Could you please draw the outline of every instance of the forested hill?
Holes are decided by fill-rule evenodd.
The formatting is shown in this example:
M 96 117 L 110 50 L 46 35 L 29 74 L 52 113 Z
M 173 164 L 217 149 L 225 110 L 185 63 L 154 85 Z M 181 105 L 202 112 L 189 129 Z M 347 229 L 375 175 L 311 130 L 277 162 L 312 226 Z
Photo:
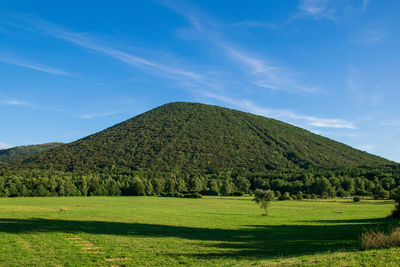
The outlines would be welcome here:
M 0 163 L 0 196 L 57 196 L 80 195 L 135 195 L 198 196 L 198 194 L 227 195 L 248 193 L 257 188 L 274 190 L 277 195 L 285 199 L 291 198 L 348 196 L 353 194 L 364 195 L 373 195 L 379 198 L 387 198 L 400 190 L 400 169 L 398 164 L 358 150 L 291 125 L 275 120 L 221 107 L 201 104 L 177 102 L 164 105 L 85 138 L 42 152 Z
M 12 160 L 20 159 L 24 157 L 39 153 L 58 147 L 65 143 L 54 142 L 50 142 L 52 143 L 49 143 L 34 145 L 19 146 L 0 150 L 0 162 L 6 162 Z
M 126 168 L 132 170 L 145 169 L 155 171 L 210 173 L 218 173 L 222 171 L 235 171 L 247 173 L 266 172 L 273 170 L 283 171 L 300 169 L 313 170 L 335 170 L 345 168 L 372 167 L 395 164 L 390 161 L 352 148 L 348 146 L 320 136 L 300 128 L 276 120 L 216 106 L 194 103 L 177 102 L 164 105 L 147 112 L 102 131 L 77 141 L 40 154 L 36 154 L 13 163 L 13 167 L 35 169 L 51 169 L 63 171 L 83 171 L 106 172 L 114 168 Z

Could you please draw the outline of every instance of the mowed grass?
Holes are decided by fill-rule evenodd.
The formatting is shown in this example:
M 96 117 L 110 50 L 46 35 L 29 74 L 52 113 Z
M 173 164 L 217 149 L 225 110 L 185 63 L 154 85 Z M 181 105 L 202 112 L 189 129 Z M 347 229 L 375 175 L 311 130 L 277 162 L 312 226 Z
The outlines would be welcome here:
M 361 251 L 359 237 L 364 230 L 377 228 L 388 229 L 398 225 L 398 220 L 384 219 L 394 207 L 391 201 L 362 201 L 356 204 L 349 200 L 311 201 L 283 201 L 273 202 L 270 209 L 271 216 L 261 216 L 262 210 L 247 197 L 209 197 L 201 199 L 188 199 L 149 197 L 60 197 L 56 198 L 0 198 L 0 266 L 177 266 L 182 265 L 205 266 L 265 266 L 278 265 L 391 266 L 400 266 L 400 248 Z

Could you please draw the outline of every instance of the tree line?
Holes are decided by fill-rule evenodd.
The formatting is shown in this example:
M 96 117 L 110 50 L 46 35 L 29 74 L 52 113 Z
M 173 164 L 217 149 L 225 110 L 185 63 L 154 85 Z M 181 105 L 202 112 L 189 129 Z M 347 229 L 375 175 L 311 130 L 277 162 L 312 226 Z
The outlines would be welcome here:
M 344 197 L 353 195 L 366 196 L 372 196 L 378 199 L 392 198 L 400 187 L 400 170 L 391 167 L 386 169 L 365 169 L 329 171 L 315 173 L 304 171 L 289 173 L 271 171 L 267 173 L 252 173 L 222 172 L 215 174 L 208 174 L 192 172 L 183 173 L 159 172 L 144 170 L 136 171 L 116 169 L 110 172 L 104 173 L 76 172 L 64 172 L 52 170 L 23 170 L 15 171 L 4 169 L 0 170 L 0 196 L 4 197 L 25 196 L 93 196 L 98 195 L 109 196 L 122 195 L 133 196 L 137 195 L 182 196 L 189 193 L 197 193 L 203 195 L 236 195 L 251 194 L 257 189 L 274 191 L 276 198 L 282 199 L 321 198 Z

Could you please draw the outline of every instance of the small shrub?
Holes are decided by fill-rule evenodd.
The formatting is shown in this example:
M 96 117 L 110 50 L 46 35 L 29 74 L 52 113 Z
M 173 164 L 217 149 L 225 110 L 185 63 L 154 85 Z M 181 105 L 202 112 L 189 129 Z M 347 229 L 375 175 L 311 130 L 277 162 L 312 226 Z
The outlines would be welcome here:
M 162 192 L 160 195 L 160 197 L 174 197 L 181 198 L 185 196 L 181 193 L 179 192 L 170 193 Z
M 369 231 L 362 234 L 360 240 L 361 238 L 361 245 L 362 249 L 384 248 L 395 247 L 400 246 L 400 228 L 394 228 L 390 233 L 386 233 L 382 231 Z
M 196 192 L 191 192 L 183 194 L 183 197 L 186 198 L 202 198 L 202 195 L 200 193 Z
M 160 196 L 163 197 L 174 197 L 174 194 L 172 193 L 161 192 Z
M 360 202 L 361 201 L 361 197 L 357 196 L 356 195 L 353 199 L 354 202 Z
M 280 196 L 278 200 L 291 200 L 290 194 L 287 192 L 286 192 Z
M 297 195 L 297 199 L 300 200 L 304 199 L 303 198 L 303 194 L 300 190 Z
M 176 192 L 175 195 L 175 197 L 182 198 L 185 196 L 181 193 L 180 192 Z

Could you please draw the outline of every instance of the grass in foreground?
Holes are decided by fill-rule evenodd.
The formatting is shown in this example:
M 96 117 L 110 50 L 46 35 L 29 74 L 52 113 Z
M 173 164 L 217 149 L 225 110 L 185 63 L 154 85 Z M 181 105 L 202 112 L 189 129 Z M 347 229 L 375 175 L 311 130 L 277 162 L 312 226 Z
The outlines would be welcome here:
M 71 197 L 67 198 L 28 198 L 0 199 L 0 265 L 71 266 L 83 265 L 90 266 L 166 266 L 189 265 L 203 266 L 294 265 L 336 265 L 347 266 L 370 265 L 400 265 L 400 248 L 360 251 L 361 245 L 359 239 L 361 233 L 369 229 L 387 229 L 396 225 L 399 221 L 384 218 L 393 208 L 393 202 L 377 201 L 364 201 L 357 203 L 346 201 L 292 201 L 274 202 L 270 209 L 270 216 L 261 216 L 261 210 L 248 198 L 222 198 L 188 199 L 145 197 Z

